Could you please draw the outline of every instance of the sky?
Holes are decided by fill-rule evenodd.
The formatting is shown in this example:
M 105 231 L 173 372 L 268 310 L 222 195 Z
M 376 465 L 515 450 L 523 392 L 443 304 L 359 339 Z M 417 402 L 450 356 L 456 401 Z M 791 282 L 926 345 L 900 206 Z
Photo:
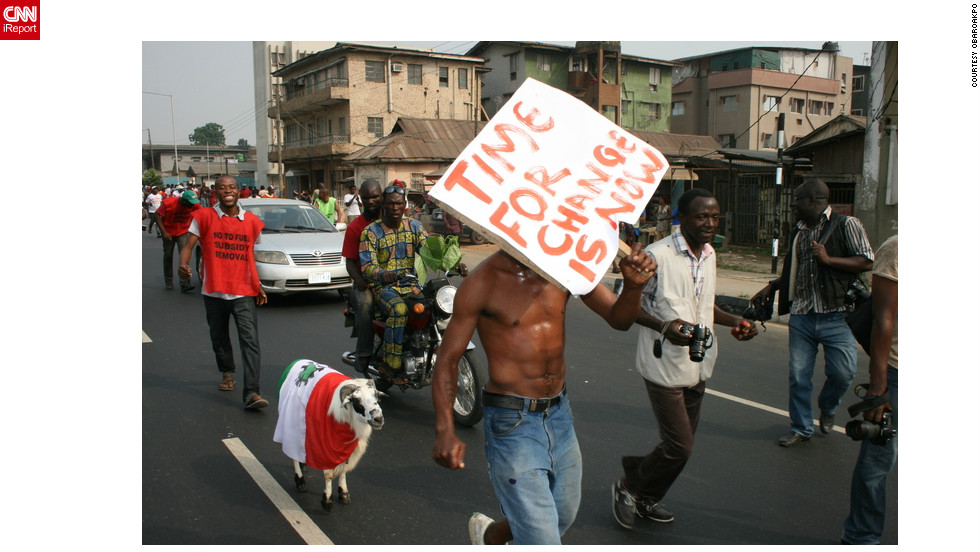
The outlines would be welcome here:
M 252 42 L 208 41 L 147 41 L 142 43 L 142 91 L 147 93 L 142 94 L 142 144 L 174 145 L 174 125 L 171 116 L 176 124 L 176 139 L 178 144 L 189 144 L 188 136 L 196 129 L 210 121 L 224 126 L 227 145 L 236 144 L 241 137 L 256 145 L 255 119 L 266 117 L 266 103 L 254 104 Z M 622 41 L 623 53 L 663 60 L 668 60 L 750 46 L 777 46 L 819 49 L 828 41 L 838 42 L 842 55 L 850 57 L 859 65 L 871 52 L 872 41 L 840 41 L 829 35 L 826 40 L 810 41 L 705 41 Z M 428 48 L 447 53 L 464 54 L 477 42 L 473 41 L 401 41 L 375 40 L 369 37 L 350 41 Z M 563 45 L 574 45 L 574 41 L 534 40 Z M 206 60 L 206 63 L 189 64 L 187 60 Z

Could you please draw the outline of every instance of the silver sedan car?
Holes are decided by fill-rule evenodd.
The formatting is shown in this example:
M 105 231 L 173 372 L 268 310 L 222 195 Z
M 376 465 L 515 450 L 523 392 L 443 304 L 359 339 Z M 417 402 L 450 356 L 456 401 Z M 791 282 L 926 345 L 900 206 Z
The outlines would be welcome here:
M 255 245 L 255 256 L 258 275 L 262 286 L 267 294 L 280 294 L 304 291 L 350 288 L 352 281 L 347 272 L 342 253 L 344 232 L 332 223 L 318 210 L 309 204 L 298 200 L 282 199 L 249 198 L 240 200 L 240 205 L 264 222 L 260 243 Z

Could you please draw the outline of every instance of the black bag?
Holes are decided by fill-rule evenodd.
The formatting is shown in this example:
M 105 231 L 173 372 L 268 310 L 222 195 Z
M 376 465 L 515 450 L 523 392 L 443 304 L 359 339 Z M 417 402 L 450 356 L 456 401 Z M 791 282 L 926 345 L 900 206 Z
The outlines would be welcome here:
M 873 313 L 871 295 L 860 279 L 856 278 L 848 292 L 848 298 L 854 305 L 855 309 L 846 316 L 846 321 L 852 332 L 857 342 L 863 348 L 866 353 L 870 354 L 870 344 L 873 321 Z

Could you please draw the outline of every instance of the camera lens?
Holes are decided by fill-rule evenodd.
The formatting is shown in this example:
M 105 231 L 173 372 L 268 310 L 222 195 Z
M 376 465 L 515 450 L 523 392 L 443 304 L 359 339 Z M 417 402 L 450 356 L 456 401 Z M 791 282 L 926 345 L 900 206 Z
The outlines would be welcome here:
M 881 435 L 881 428 L 878 424 L 864 420 L 852 420 L 845 425 L 845 434 L 854 440 L 869 440 L 877 438 Z

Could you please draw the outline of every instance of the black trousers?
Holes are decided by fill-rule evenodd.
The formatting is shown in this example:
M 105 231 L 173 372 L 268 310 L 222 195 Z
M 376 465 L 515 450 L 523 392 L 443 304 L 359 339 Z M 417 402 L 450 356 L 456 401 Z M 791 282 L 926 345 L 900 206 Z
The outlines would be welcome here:
M 661 441 L 652 452 L 645 456 L 622 456 L 626 490 L 638 497 L 660 502 L 684 468 L 693 451 L 695 434 L 699 420 L 701 404 L 705 389 L 705 381 L 694 386 L 685 388 L 663 387 L 644 379 L 653 410 L 659 424 Z
M 230 332 L 230 319 L 234 318 L 241 352 L 244 376 L 243 393 L 243 401 L 248 399 L 250 395 L 259 393 L 260 364 L 260 354 L 255 297 L 243 297 L 231 300 L 211 297 L 204 295 L 204 302 L 214 356 L 220 372 L 235 372 L 235 364 Z

